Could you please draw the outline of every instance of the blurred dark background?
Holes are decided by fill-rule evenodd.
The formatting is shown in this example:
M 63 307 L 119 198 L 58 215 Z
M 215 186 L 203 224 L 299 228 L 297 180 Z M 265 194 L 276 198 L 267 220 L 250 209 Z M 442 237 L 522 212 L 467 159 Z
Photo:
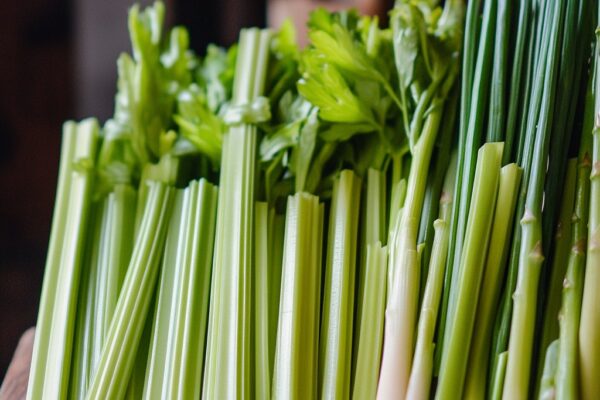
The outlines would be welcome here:
M 127 11 L 134 0 L 38 0 L 16 1 L 0 1 L 0 381 L 4 375 L 20 335 L 36 321 L 53 206 L 60 148 L 61 126 L 64 120 L 96 116 L 103 122 L 113 112 L 113 99 L 116 87 L 116 60 L 119 54 L 130 49 L 127 28 Z M 364 12 L 383 14 L 392 0 L 268 0 L 195 0 L 163 0 L 167 6 L 168 25 L 183 24 L 189 29 L 193 49 L 201 53 L 208 43 L 228 45 L 234 42 L 241 26 L 277 26 L 286 16 L 292 16 L 301 27 L 309 10 L 317 6 L 336 8 L 356 6 Z M 137 0 L 143 4 L 150 4 L 149 0 Z

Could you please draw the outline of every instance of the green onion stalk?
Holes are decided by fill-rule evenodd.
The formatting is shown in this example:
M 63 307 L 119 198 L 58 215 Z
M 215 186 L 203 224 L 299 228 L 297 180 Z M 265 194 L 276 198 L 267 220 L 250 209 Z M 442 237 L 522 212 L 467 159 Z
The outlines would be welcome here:
M 598 116 L 600 109 L 600 74 L 598 64 L 600 50 L 598 44 L 600 33 L 596 28 L 596 46 L 594 58 L 594 87 L 595 107 L 593 122 L 593 134 L 590 182 L 590 189 L 587 254 L 579 333 L 579 358 L 581 378 L 580 382 L 582 399 L 593 399 L 600 390 L 600 384 L 597 378 L 600 365 L 600 304 L 598 284 L 600 280 L 600 214 L 599 210 L 600 188 L 600 123 Z
M 525 79 L 522 95 L 512 91 L 515 89 L 514 82 L 511 90 L 511 96 L 517 96 L 516 99 L 522 98 L 522 103 L 511 103 L 511 111 L 509 111 L 509 125 L 512 121 L 511 114 L 515 120 L 518 112 L 521 117 L 518 122 L 512 122 L 518 125 L 513 140 L 511 157 L 515 157 L 517 164 L 524 170 L 515 216 L 510 253 L 508 263 L 508 272 L 501 299 L 501 310 L 495 323 L 492 355 L 490 359 L 491 376 L 498 376 L 495 369 L 499 362 L 498 357 L 507 350 L 512 316 L 513 300 L 512 296 L 517 283 L 519 252 L 522 232 L 519 221 L 524 212 L 527 189 L 528 173 L 530 166 L 534 135 L 528 133 L 535 129 L 542 93 L 543 73 L 537 72 L 539 51 L 548 49 L 547 44 L 549 29 L 544 32 L 546 36 L 542 37 L 541 27 L 545 17 L 543 8 L 536 3 L 528 2 L 521 2 L 520 20 L 519 27 L 523 29 L 523 35 L 526 42 L 523 67 L 520 71 L 513 71 Z M 507 132 L 507 140 L 511 140 L 511 132 Z M 552 7 L 546 7 L 547 12 L 551 11 Z
M 457 57 L 463 9 L 463 2 L 446 2 L 444 11 L 436 27 L 432 27 L 433 32 L 447 32 L 442 42 L 447 46 L 445 57 L 436 62 L 431 59 L 431 82 L 419 102 L 429 99 L 428 114 L 420 113 L 421 107 L 417 107 L 411 121 L 409 136 L 412 158 L 406 188 L 406 194 L 399 218 L 391 222 L 390 239 L 388 243 L 390 255 L 388 274 L 388 295 L 382 364 L 378 390 L 378 398 L 392 398 L 406 395 L 412 364 L 414 341 L 414 337 L 419 297 L 419 259 L 417 249 L 417 238 L 430 161 L 442 118 L 445 103 L 458 71 Z M 403 94 L 412 79 L 405 69 L 406 58 L 411 54 L 401 39 L 413 29 L 424 29 L 424 25 L 416 24 L 422 16 L 417 7 L 400 2 L 392 16 L 392 25 L 400 86 Z M 427 59 L 429 54 L 425 53 L 420 55 Z
M 464 52 L 463 69 L 468 62 L 472 67 L 462 71 L 462 80 L 470 82 L 468 86 L 464 82 L 461 90 L 469 90 L 469 94 L 461 91 L 461 97 L 470 100 L 470 102 L 461 101 L 458 153 L 458 170 L 456 178 L 456 198 L 454 202 L 450 223 L 450 237 L 448 262 L 450 267 L 446 269 L 439 334 L 436 365 L 440 363 L 449 333 L 446 323 L 451 318 L 455 308 L 456 289 L 462 249 L 467 221 L 477 155 L 477 151 L 484 141 L 484 129 L 485 115 L 488 108 L 494 53 L 494 36 L 496 20 L 496 0 L 485 2 L 483 17 L 479 33 L 479 1 L 469 2 L 467 8 L 467 17 L 469 21 L 464 38 Z M 470 50 L 466 50 L 468 46 L 472 46 Z M 475 19 L 471 23 L 470 18 Z M 476 55 L 473 49 L 477 49 Z
M 565 2 L 559 1 L 552 5 L 551 17 L 546 21 L 552 21 L 552 25 L 545 28 L 550 31 L 547 58 L 540 63 L 544 70 L 543 95 L 534 142 L 531 167 L 527 184 L 527 191 L 524 214 L 521 220 L 522 233 L 519 257 L 519 270 L 514 298 L 514 304 L 509 344 L 509 352 L 504 385 L 503 398 L 519 399 L 528 397 L 537 304 L 537 292 L 540 272 L 544 258 L 542 236 L 541 217 L 544 182 L 550 137 L 550 114 L 553 109 L 559 50 L 565 19 Z
M 495 207 L 499 185 L 503 143 L 486 143 L 479 151 L 469 218 L 465 236 L 464 251 L 459 273 L 456 302 L 456 312 L 448 318 L 450 332 L 444 350 L 436 394 L 436 399 L 459 398 L 463 396 L 463 387 L 467 370 L 468 354 L 473 333 L 478 302 L 473 300 L 479 297 L 485 262 L 492 230 L 493 214 L 487 211 L 487 206 Z
M 502 279 L 505 273 L 514 216 L 522 171 L 516 164 L 508 164 L 500 169 L 500 179 L 497 199 L 493 219 L 492 230 L 489 242 L 489 247 L 485 263 L 479 298 L 475 318 L 476 323 L 473 332 L 473 337 L 469 352 L 468 369 L 463 396 L 468 399 L 484 398 L 487 392 L 489 359 L 495 313 L 499 302 Z
M 449 237 L 449 217 L 451 210 L 453 198 L 453 187 L 455 179 L 457 162 L 456 152 L 454 153 L 444 180 L 444 185 L 439 201 L 439 218 L 434 221 L 435 234 L 429 264 L 429 270 L 419 318 L 418 329 L 414 360 L 414 364 L 412 368 L 407 391 L 407 398 L 429 398 L 429 393 L 433 376 L 434 346 L 435 331 L 443 283 L 444 272 L 446 261 Z

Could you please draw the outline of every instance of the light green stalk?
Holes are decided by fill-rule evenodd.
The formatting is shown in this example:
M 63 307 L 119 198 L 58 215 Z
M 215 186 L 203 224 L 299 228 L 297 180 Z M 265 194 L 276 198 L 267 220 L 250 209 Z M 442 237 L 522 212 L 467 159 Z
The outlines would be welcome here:
M 545 355 L 544 369 L 541 377 L 539 399 L 542 400 L 554 400 L 556 396 L 555 378 L 558 365 L 558 355 L 560 343 L 560 339 L 555 339 L 547 348 Z
M 367 263 L 367 247 L 378 242 L 384 243 L 386 232 L 386 176 L 382 171 L 369 168 L 367 175 L 366 186 L 363 195 L 366 200 L 362 202 L 361 211 L 360 238 L 359 258 L 360 257 L 359 269 L 357 278 L 358 286 L 358 293 L 356 309 L 356 321 L 354 329 L 353 342 L 352 379 L 356 376 L 355 371 L 358 354 L 360 338 L 362 333 L 362 312 L 365 296 L 365 286 Z
M 285 229 L 280 298 L 279 317 L 273 377 L 272 398 L 277 399 L 317 399 L 318 332 L 320 311 L 321 274 L 324 207 L 316 196 L 305 193 L 298 193 L 288 198 Z
M 498 400 L 502 399 L 505 375 L 508 356 L 508 352 L 502 352 L 497 356 L 495 365 L 494 370 L 494 374 L 491 387 L 491 393 L 490 400 Z
M 257 202 L 255 208 L 255 257 L 256 261 L 254 298 L 255 314 L 255 369 L 256 373 L 255 384 L 255 397 L 267 400 L 271 397 L 273 369 L 277 331 L 277 326 L 279 302 L 279 296 L 281 288 L 281 257 L 284 233 L 281 224 L 282 218 L 265 202 Z
M 503 167 L 500 172 L 500 179 L 497 199 L 494 213 L 490 244 L 485 263 L 483 280 L 478 301 L 472 343 L 469 353 L 468 369 L 469 373 L 466 376 L 464 395 L 464 399 L 479 399 L 484 398 L 486 394 L 489 359 L 494 322 L 507 261 L 513 222 L 522 171 L 516 164 L 510 164 Z
M 169 336 L 171 329 L 170 320 L 171 310 L 174 306 L 175 298 L 174 292 L 176 275 L 178 271 L 177 256 L 181 231 L 180 226 L 183 213 L 183 203 L 184 191 L 180 189 L 175 191 L 173 208 L 166 238 L 160 278 L 157 290 L 157 299 L 149 348 L 148 363 L 146 370 L 143 399 L 150 400 L 157 394 L 162 394 L 166 376 L 165 369 L 167 354 L 169 347 Z
M 562 296 L 561 295 L 562 287 L 567 267 L 571 245 L 571 222 L 574 207 L 577 176 L 577 158 L 573 158 L 568 161 L 560 212 L 554 240 L 555 246 L 552 261 L 550 282 L 544 318 L 544 322 L 541 342 L 540 347 L 541 350 L 538 365 L 543 365 L 545 356 L 544 351 L 547 349 L 551 342 L 558 338 L 559 332 L 558 318 Z M 540 376 L 543 371 L 539 371 Z
M 572 218 L 572 237 L 567 269 L 563 282 L 562 303 L 559 320 L 560 324 L 560 343 L 558 353 L 558 365 L 556 373 L 556 399 L 570 399 L 579 398 L 579 376 L 578 337 L 583 291 L 583 281 L 586 256 L 587 234 L 587 227 L 589 208 L 589 196 L 590 192 L 589 177 L 591 166 L 588 154 L 584 153 L 578 167 L 576 195 Z
M 581 378 L 581 392 L 583 400 L 594 399 L 600 392 L 600 346 L 600 122 L 599 118 L 600 108 L 600 68 L 598 64 L 600 57 L 600 31 L 596 29 L 596 51 L 594 59 L 595 69 L 594 79 L 595 91 L 595 109 L 593 123 L 592 162 L 590 180 L 590 203 L 588 227 L 588 243 L 583 300 L 581 310 L 581 322 L 579 334 L 579 351 Z
M 201 381 L 204 358 L 204 350 L 209 294 L 217 199 L 217 188 L 204 180 L 191 182 L 186 190 L 189 191 L 189 204 L 186 211 L 186 198 L 184 194 L 184 214 L 180 226 L 182 231 L 180 236 L 177 263 L 180 274 L 176 276 L 175 301 L 172 311 L 170 324 L 173 334 L 169 341 L 169 349 L 165 366 L 166 383 L 163 387 L 162 398 L 177 399 L 199 398 L 201 391 Z
M 56 208 L 51 236 L 37 329 L 32 359 L 32 365 L 28 388 L 28 399 L 50 398 L 59 399 L 66 397 L 68 389 L 76 312 L 76 304 L 81 266 L 83 259 L 91 199 L 98 131 L 97 121 L 89 119 L 78 124 L 72 123 L 65 123 L 63 145 L 65 155 L 61 160 Z
M 456 152 L 454 153 L 444 180 L 444 184 L 439 202 L 439 218 L 435 220 L 433 226 L 435 231 L 428 274 L 419 319 L 417 340 L 414 361 L 407 389 L 407 399 L 428 399 L 433 375 L 434 349 L 435 332 L 446 264 L 449 238 L 449 219 L 452 207 L 454 183 L 456 178 L 457 162 Z
M 319 348 L 319 391 L 322 398 L 349 398 L 351 391 L 352 338 L 353 328 L 356 264 L 361 180 L 352 171 L 343 170 L 334 184 L 330 214 L 323 302 L 323 310 Z
M 364 291 L 360 332 L 360 339 L 357 344 L 357 355 L 356 368 L 353 383 L 353 390 L 352 399 L 372 399 L 376 397 L 382 346 L 386 292 L 387 256 L 387 248 L 379 243 L 375 244 L 367 246 L 365 273 Z
M 385 337 L 381 371 L 378 392 L 379 398 L 393 398 L 406 394 L 411 367 L 414 344 L 414 337 L 419 295 L 419 267 L 417 259 L 417 237 L 429 164 L 442 113 L 441 104 L 436 104 L 428 116 L 424 125 L 422 135 L 413 150 L 413 158 L 407 184 L 403 210 L 392 231 L 392 237 L 388 245 L 390 253 L 388 280 L 388 303 L 386 309 Z
M 94 341 L 97 336 L 97 321 L 95 310 L 101 301 L 96 292 L 99 270 L 99 251 L 101 234 L 103 227 L 103 221 L 105 213 L 105 201 L 99 200 L 92 204 L 90 212 L 90 229 L 86 239 L 86 247 L 82 270 L 82 274 L 78 297 L 76 324 L 74 333 L 75 338 L 70 381 L 70 398 L 84 398 L 91 380 L 93 372 Z
M 234 398 L 245 399 L 251 397 L 251 387 L 254 380 L 251 367 L 252 357 L 251 335 L 252 323 L 252 272 L 254 244 L 254 207 L 257 128 L 252 124 L 258 121 L 253 113 L 253 104 L 263 92 L 271 33 L 255 29 L 241 30 L 231 109 L 233 118 L 227 121 L 230 125 L 228 131 L 224 134 L 214 256 L 210 303 L 206 360 L 203 389 L 203 398 Z
M 171 209 L 172 189 L 162 182 L 151 182 L 146 206 L 128 269 L 102 353 L 100 361 L 91 386 L 86 399 L 119 399 L 124 396 L 134 364 L 136 353 L 144 328 L 148 311 L 152 299 L 157 278 Z
M 487 251 L 491 234 L 493 212 L 489 212 L 489 208 L 494 208 L 496 201 L 500 179 L 500 171 L 503 147 L 503 143 L 487 143 L 479 150 L 475 172 L 473 192 L 471 199 L 469 217 L 465 236 L 464 249 L 459 270 L 459 276 L 457 281 L 456 312 L 448 317 L 450 333 L 445 344 L 436 395 L 436 399 L 452 399 L 461 397 L 466 373 L 468 357 L 475 320 L 477 306 L 480 290 Z

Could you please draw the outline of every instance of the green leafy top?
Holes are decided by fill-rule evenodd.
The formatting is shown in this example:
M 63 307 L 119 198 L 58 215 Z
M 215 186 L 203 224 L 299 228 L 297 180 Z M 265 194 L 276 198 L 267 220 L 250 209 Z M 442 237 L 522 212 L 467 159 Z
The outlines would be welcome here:
M 137 5 L 133 6 L 129 14 L 129 29 L 131 37 L 133 56 L 122 54 L 118 60 L 118 88 L 115 101 L 115 111 L 113 117 L 107 121 L 104 127 L 104 139 L 100 154 L 100 167 L 99 174 L 104 188 L 119 182 L 130 182 L 139 177 L 145 164 L 154 163 L 170 151 L 177 138 L 177 134 L 172 130 L 173 124 L 172 116 L 178 94 L 192 82 L 192 73 L 197 61 L 189 49 L 189 39 L 186 29 L 179 27 L 173 28 L 166 39 L 163 34 L 164 6 L 160 1 L 141 11 Z

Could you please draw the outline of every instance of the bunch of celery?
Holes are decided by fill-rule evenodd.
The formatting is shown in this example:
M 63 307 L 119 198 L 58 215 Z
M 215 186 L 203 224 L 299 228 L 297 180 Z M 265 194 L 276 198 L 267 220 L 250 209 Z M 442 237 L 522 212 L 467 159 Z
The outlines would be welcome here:
M 598 49 L 587 62 L 598 11 L 585 0 L 469 1 L 397 0 L 385 28 L 376 17 L 317 9 L 309 15 L 307 48 L 298 47 L 293 26 L 286 22 L 278 30 L 242 29 L 238 43 L 227 50 L 211 45 L 201 57 L 190 49 L 185 28 L 163 29 L 164 5 L 130 9 L 129 21 L 133 53 L 118 59 L 119 78 L 114 116 L 101 126 L 94 119 L 65 123 L 56 201 L 28 391 L 28 399 L 87 398 L 326 399 L 527 398 L 531 396 L 590 399 L 600 390 L 596 376 L 600 368 L 599 247 L 599 106 Z

